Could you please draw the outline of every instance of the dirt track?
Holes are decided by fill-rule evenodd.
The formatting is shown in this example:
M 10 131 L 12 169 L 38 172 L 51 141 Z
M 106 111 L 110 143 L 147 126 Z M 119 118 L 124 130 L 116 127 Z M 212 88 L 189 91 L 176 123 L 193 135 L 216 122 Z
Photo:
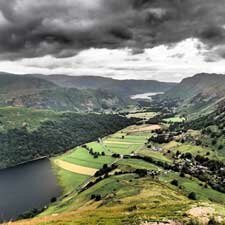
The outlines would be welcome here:
M 56 165 L 63 169 L 71 172 L 80 174 L 84 175 L 88 175 L 93 176 L 96 172 L 97 170 L 95 169 L 81 166 L 66 162 L 62 160 L 57 159 L 57 160 L 54 161 Z

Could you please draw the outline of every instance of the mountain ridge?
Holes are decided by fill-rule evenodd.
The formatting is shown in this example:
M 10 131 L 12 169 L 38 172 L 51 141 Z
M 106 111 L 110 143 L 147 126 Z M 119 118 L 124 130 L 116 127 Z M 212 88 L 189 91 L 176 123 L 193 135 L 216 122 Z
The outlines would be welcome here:
M 108 91 L 100 90 L 83 89 L 83 90 L 75 88 L 64 88 L 57 85 L 52 82 L 38 77 L 34 77 L 29 75 L 17 75 L 4 73 L 0 73 L 0 106 L 16 106 L 40 109 L 51 109 L 57 111 L 67 111 L 67 110 L 79 112 L 80 111 L 84 112 L 95 111 L 100 112 L 106 110 L 110 110 L 122 107 L 124 107 L 126 104 L 123 98 L 114 94 L 109 93 Z
M 155 80 L 136 80 L 132 79 L 122 80 L 97 76 L 76 76 L 60 75 L 56 75 L 41 75 L 42 78 L 52 82 L 57 85 L 66 88 L 71 88 L 88 89 L 86 88 L 95 89 L 101 89 L 127 97 L 131 95 L 140 94 L 148 92 L 164 92 L 168 90 L 173 87 L 176 83 L 168 82 L 162 82 Z M 39 75 L 30 75 L 33 76 L 41 76 Z
M 210 112 L 219 105 L 220 101 L 223 101 L 225 97 L 225 75 L 220 74 L 216 74 L 200 73 L 188 78 L 183 79 L 180 83 L 163 94 L 160 98 L 166 100 L 164 99 L 169 99 L 178 100 L 179 104 L 178 110 L 182 112 L 191 113 L 196 113 L 198 114 L 203 112 L 206 113 Z

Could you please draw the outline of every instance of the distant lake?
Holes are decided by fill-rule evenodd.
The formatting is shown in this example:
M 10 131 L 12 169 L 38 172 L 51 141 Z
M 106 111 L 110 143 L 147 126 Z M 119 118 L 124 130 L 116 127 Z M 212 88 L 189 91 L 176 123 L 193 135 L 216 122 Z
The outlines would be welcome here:
M 21 165 L 16 167 L 3 170 L 0 170 L 0 221 L 8 221 L 12 219 L 16 219 L 20 215 L 25 212 L 35 208 L 41 208 L 50 203 L 53 197 L 58 197 L 61 193 L 61 188 L 58 186 L 56 177 L 53 172 L 50 161 L 47 159 L 40 160 Z
M 151 100 L 152 98 L 150 97 L 160 94 L 165 94 L 162 92 L 153 92 L 149 93 L 146 93 L 134 95 L 131 96 L 131 99 L 147 99 Z

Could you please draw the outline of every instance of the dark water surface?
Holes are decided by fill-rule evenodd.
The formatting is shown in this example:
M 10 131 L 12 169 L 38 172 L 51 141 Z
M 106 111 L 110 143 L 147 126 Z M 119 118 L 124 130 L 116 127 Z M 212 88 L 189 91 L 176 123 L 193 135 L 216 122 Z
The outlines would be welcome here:
M 57 197 L 61 194 L 61 190 L 57 183 L 56 177 L 52 169 L 50 161 L 47 159 L 40 160 L 21 165 L 16 167 L 3 170 L 0 170 L 0 221 L 8 221 L 14 219 L 21 214 L 34 208 L 41 208 L 50 203 L 50 202 L 53 197 Z

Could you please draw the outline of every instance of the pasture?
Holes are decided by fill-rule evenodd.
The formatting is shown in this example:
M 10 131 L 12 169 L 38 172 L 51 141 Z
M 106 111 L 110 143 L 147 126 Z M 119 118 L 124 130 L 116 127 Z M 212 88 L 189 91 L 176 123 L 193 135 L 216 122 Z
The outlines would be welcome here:
M 95 169 L 99 169 L 105 164 L 109 164 L 113 162 L 114 160 L 111 156 L 107 155 L 103 156 L 101 155 L 97 157 L 99 158 L 94 158 L 94 156 L 89 153 L 86 149 L 81 147 L 77 147 L 69 152 L 57 158 L 58 159 L 68 162 L 75 165 L 92 168 Z
M 206 156 L 210 158 L 217 158 L 217 153 L 216 151 L 212 151 L 212 149 L 210 148 L 199 146 L 194 145 L 186 143 L 180 143 L 173 141 L 169 142 L 171 143 L 165 144 L 163 146 L 164 152 L 170 151 L 175 154 L 178 150 L 181 153 L 190 153 L 195 156 L 198 155 Z
M 170 173 L 166 175 L 160 176 L 160 180 L 163 182 L 167 183 L 169 185 L 174 189 L 176 189 L 178 188 L 170 184 L 171 181 L 175 179 L 178 181 L 178 184 L 181 191 L 182 193 L 183 191 L 184 195 L 188 195 L 191 192 L 195 192 L 197 195 L 198 200 L 207 201 L 211 201 L 215 203 L 225 204 L 225 195 L 222 193 L 212 189 L 210 186 L 205 187 L 205 183 L 202 182 L 195 178 L 186 175 L 186 177 L 180 177 L 178 173 Z
M 164 122 L 171 123 L 180 123 L 186 120 L 185 119 L 184 117 L 176 116 L 175 117 L 167 118 L 163 120 Z
M 102 168 L 104 164 L 110 164 L 119 160 L 112 157 L 112 154 L 116 153 L 123 155 L 128 155 L 133 153 L 137 153 L 145 148 L 145 144 L 147 140 L 151 135 L 150 131 L 149 133 L 150 128 L 146 129 L 146 125 L 142 125 L 138 126 L 134 125 L 136 126 L 131 126 L 99 140 L 95 142 L 88 143 L 83 146 L 79 146 L 71 150 L 64 154 L 53 159 L 53 161 L 57 167 L 60 171 L 58 174 L 60 182 L 65 184 L 63 186 L 69 187 L 69 190 L 72 184 L 76 187 L 83 183 L 84 179 L 94 175 L 94 174 L 98 169 Z M 127 166 L 131 166 L 134 168 L 142 168 L 155 169 L 156 167 L 143 161 L 139 160 L 123 159 L 120 165 Z M 94 153 L 98 153 L 98 156 L 96 157 L 87 150 L 85 146 Z
M 152 112 L 135 112 L 137 113 L 132 113 L 128 114 L 127 118 L 128 117 L 129 118 L 133 117 L 142 119 L 147 120 L 152 118 L 158 113 Z

